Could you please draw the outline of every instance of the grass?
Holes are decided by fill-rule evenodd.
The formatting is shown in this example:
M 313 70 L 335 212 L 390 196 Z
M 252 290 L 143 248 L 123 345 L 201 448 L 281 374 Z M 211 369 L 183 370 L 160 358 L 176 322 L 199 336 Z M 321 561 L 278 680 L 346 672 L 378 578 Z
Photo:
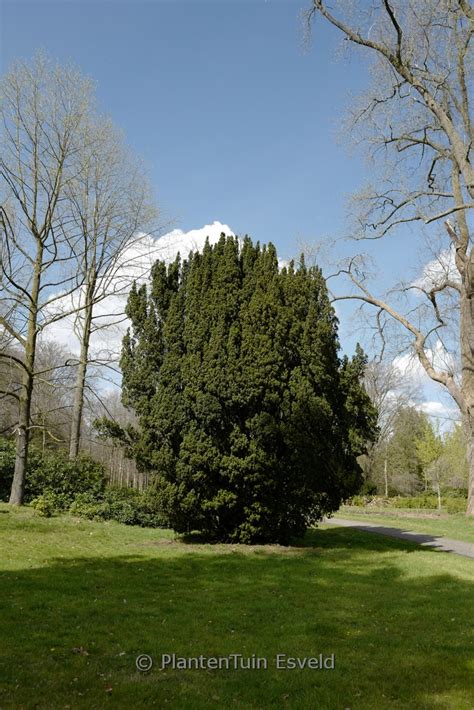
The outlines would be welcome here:
M 391 538 L 328 526 L 311 532 L 299 547 L 186 544 L 175 540 L 171 532 L 126 527 L 115 523 L 94 523 L 67 517 L 42 519 L 27 508 L 12 512 L 0 505 L 0 582 L 2 610 L 0 628 L 0 708 L 9 708 L 169 708 L 197 710 L 212 708 L 276 708 L 378 710 L 389 708 L 472 708 L 474 563 L 468 559 L 423 548 Z M 226 656 L 232 652 L 269 658 L 269 670 L 158 670 L 161 653 L 175 653 L 180 656 Z M 275 670 L 272 659 L 278 652 L 302 657 L 335 653 L 335 670 Z M 148 673 L 137 672 L 134 660 L 139 653 L 151 654 L 157 665 Z
M 474 518 L 461 513 L 457 514 L 439 513 L 435 511 L 407 509 L 394 509 L 350 506 L 346 506 L 341 508 L 337 516 L 342 518 L 387 525 L 405 530 L 442 536 L 457 540 L 474 543 Z

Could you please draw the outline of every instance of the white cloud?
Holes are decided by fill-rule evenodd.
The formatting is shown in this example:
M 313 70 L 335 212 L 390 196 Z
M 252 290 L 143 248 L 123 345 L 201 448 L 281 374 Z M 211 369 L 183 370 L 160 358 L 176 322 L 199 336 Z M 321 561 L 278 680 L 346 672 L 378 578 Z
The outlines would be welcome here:
M 460 418 L 458 407 L 449 406 L 439 401 L 433 400 L 435 401 L 424 401 L 416 407 L 431 417 L 444 419 L 457 420 Z
M 440 286 L 447 280 L 453 281 L 459 284 L 460 280 L 460 276 L 455 264 L 455 252 L 453 247 L 440 251 L 436 258 L 427 263 L 424 267 L 421 275 L 412 285 L 422 289 L 427 290 Z
M 400 374 L 401 378 L 408 379 L 417 390 L 417 401 L 413 401 L 412 405 L 438 422 L 443 430 L 450 422 L 459 420 L 459 410 L 443 387 L 431 380 L 416 356 L 412 354 L 405 354 L 396 357 L 393 361 L 393 365 Z M 451 374 L 456 373 L 456 360 L 452 353 L 446 351 L 442 343 L 438 340 L 433 349 L 427 349 L 426 353 L 430 361 L 436 369 Z
M 202 228 L 184 232 L 182 230 L 176 229 L 165 235 L 156 241 L 160 254 L 159 258 L 169 262 L 173 261 L 179 251 L 183 259 L 192 251 L 202 251 L 207 237 L 212 245 L 217 243 L 222 233 L 231 236 L 236 236 L 228 225 L 220 223 L 219 221 L 214 221 L 211 225 L 207 225 Z
M 417 357 L 414 353 L 408 353 L 394 357 L 393 366 L 399 371 L 401 376 L 409 378 L 416 384 L 421 386 L 427 382 L 431 382 L 431 380 Z M 451 374 L 455 374 L 457 369 L 455 356 L 446 350 L 442 342 L 438 340 L 433 349 L 426 349 L 425 351 L 428 358 L 434 368 L 440 371 Z
M 94 329 L 91 339 L 91 352 L 99 358 L 109 352 L 119 353 L 123 336 L 129 324 L 128 320 L 123 316 L 129 290 L 132 282 L 143 283 L 148 281 L 151 269 L 157 259 L 162 259 L 168 263 L 172 262 L 178 253 L 185 259 L 191 251 L 202 251 L 207 238 L 211 244 L 216 244 L 222 234 L 236 236 L 229 226 L 216 220 L 212 224 L 187 232 L 176 229 L 156 239 L 144 233 L 139 234 L 122 254 L 119 261 L 101 288 L 107 295 L 94 306 Z M 74 331 L 74 316 L 65 316 L 43 330 L 43 338 L 53 340 L 65 346 L 72 352 L 79 352 L 79 341 Z M 67 313 L 82 304 L 84 300 L 84 288 L 79 288 L 72 294 L 57 299 L 48 311 L 48 318 L 56 314 Z

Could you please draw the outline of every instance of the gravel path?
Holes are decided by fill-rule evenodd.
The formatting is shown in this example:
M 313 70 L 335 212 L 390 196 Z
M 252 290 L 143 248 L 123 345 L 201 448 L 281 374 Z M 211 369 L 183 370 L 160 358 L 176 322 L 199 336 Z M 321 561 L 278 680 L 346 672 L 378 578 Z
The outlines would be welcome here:
M 470 543 L 451 539 L 446 537 L 424 533 L 420 533 L 396 528 L 383 526 L 377 524 L 338 518 L 325 518 L 323 522 L 333 525 L 353 528 L 364 531 L 388 536 L 417 543 L 425 547 L 430 547 L 441 551 L 454 553 L 465 557 L 474 558 L 474 543 Z

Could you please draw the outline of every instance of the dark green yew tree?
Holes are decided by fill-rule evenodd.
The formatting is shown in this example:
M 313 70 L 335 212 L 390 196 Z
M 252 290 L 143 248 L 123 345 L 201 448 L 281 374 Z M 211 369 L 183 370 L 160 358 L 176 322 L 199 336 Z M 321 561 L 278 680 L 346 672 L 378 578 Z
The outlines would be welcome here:
M 274 245 L 262 246 L 222 235 L 216 246 L 205 245 L 202 253 L 191 254 L 183 264 L 179 258 L 169 266 L 159 261 L 153 268 L 150 288 L 131 289 L 127 310 L 132 326 L 124 340 L 122 359 L 124 403 L 133 408 L 139 417 L 140 431 L 129 437 L 129 447 L 140 466 L 154 472 L 154 488 L 170 525 L 179 532 L 198 530 L 213 540 L 240 542 L 284 542 L 305 532 L 306 527 L 338 508 L 342 500 L 357 491 L 362 479 L 357 459 L 374 433 L 374 413 L 361 382 L 366 359 L 359 348 L 353 360 L 338 357 L 337 323 L 320 269 L 306 267 L 303 259 L 280 270 Z

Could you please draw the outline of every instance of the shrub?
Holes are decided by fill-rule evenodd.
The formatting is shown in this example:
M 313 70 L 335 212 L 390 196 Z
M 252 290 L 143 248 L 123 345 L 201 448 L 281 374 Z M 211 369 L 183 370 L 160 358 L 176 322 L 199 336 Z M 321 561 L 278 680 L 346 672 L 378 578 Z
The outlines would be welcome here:
M 432 494 L 422 494 L 414 497 L 406 497 L 398 496 L 390 498 L 383 498 L 374 496 L 360 495 L 353 496 L 346 504 L 359 507 L 368 507 L 373 506 L 400 509 L 429 510 L 438 510 L 438 497 Z M 458 494 L 453 495 L 450 491 L 449 495 L 442 495 L 442 508 L 449 513 L 454 513 L 465 512 L 466 508 L 466 497 Z
M 113 520 L 125 524 L 131 525 L 138 524 L 138 513 L 140 505 L 140 493 L 134 489 L 126 488 L 110 488 L 105 492 L 103 503 L 103 515 L 104 519 Z
M 367 497 L 363 495 L 356 495 L 347 501 L 348 506 L 349 505 L 360 507 L 363 507 L 367 505 L 369 501 L 368 497 Z
M 32 507 L 36 510 L 37 513 L 43 517 L 50 517 L 54 514 L 60 511 L 63 504 L 63 500 L 53 492 L 46 492 L 46 493 L 35 498 L 31 502 Z
M 351 505 L 359 507 L 371 506 L 375 506 L 379 507 L 386 506 L 390 504 L 390 499 L 378 496 L 370 495 L 355 495 L 346 502 L 346 505 Z
M 97 498 L 104 490 L 106 483 L 105 469 L 102 464 L 86 456 L 81 456 L 74 460 L 69 460 L 65 452 L 56 451 L 52 452 L 45 452 L 34 467 L 29 466 L 25 489 L 25 497 L 27 501 L 32 497 L 47 491 L 67 496 L 71 502 L 78 493 L 89 493 Z
M 106 485 L 106 475 L 104 466 L 86 455 L 70 461 L 65 451 L 57 450 L 48 450 L 43 452 L 32 443 L 29 450 L 27 475 L 25 485 L 25 502 L 30 502 L 34 499 L 47 493 L 53 493 L 64 497 L 63 509 L 67 508 L 72 502 L 77 494 L 89 492 L 96 497 L 102 494 Z M 13 476 L 15 460 L 15 450 L 14 441 L 10 439 L 0 439 L 0 500 L 8 500 Z
M 69 508 L 69 513 L 76 516 L 92 520 L 102 518 L 102 502 L 97 500 L 91 493 L 78 493 Z
M 467 502 L 466 498 L 454 497 L 443 498 L 442 502 L 448 513 L 465 513 L 467 506 Z
M 135 489 L 125 488 L 110 488 L 98 497 L 95 497 L 89 493 L 78 494 L 69 508 L 71 514 L 93 520 L 112 520 L 129 525 L 138 525 L 144 527 L 164 527 L 163 517 L 158 513 L 152 496 L 146 492 L 140 492 Z
M 13 475 L 15 460 L 15 448 L 13 439 L 0 438 L 0 501 L 7 501 L 9 497 Z
M 449 487 L 444 490 L 444 495 L 449 498 L 453 498 L 462 499 L 466 500 L 468 496 L 468 492 L 467 488 L 459 488 Z
M 364 480 L 364 481 L 360 489 L 360 495 L 363 496 L 375 496 L 377 493 L 377 485 L 372 482 L 368 480 Z
M 392 506 L 396 508 L 425 509 L 434 510 L 438 509 L 438 500 L 437 496 L 429 494 L 424 494 L 416 497 L 400 497 L 392 500 Z M 456 497 L 449 495 L 442 495 L 441 502 L 443 508 L 449 513 L 465 512 L 467 503 L 466 498 Z
M 433 510 L 438 508 L 438 500 L 436 496 L 427 494 L 423 494 L 415 497 L 400 497 L 392 498 L 390 501 L 391 506 L 395 508 L 424 509 L 431 509 Z

